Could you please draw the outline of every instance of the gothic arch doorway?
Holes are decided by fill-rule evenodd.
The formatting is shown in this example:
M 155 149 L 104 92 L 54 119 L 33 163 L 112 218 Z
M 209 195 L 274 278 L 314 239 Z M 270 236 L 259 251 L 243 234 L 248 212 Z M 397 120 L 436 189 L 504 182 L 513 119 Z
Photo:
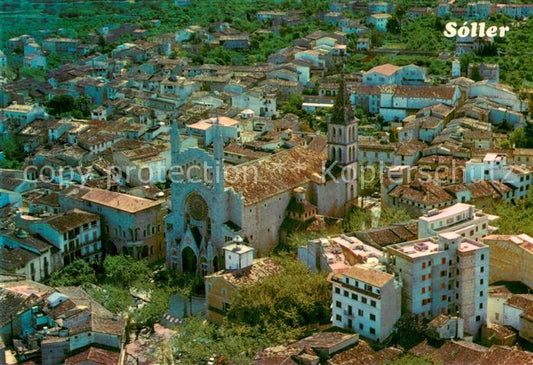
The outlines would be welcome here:
M 189 272 L 196 273 L 197 269 L 197 257 L 193 250 L 189 247 L 185 247 L 182 252 L 182 266 L 183 272 Z

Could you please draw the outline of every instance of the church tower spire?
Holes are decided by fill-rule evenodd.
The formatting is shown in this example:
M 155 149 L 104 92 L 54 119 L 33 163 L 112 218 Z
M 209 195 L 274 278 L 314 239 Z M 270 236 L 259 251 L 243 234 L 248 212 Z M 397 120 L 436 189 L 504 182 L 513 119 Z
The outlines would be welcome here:
M 354 115 L 352 106 L 349 99 L 349 93 L 345 81 L 344 72 L 342 72 L 339 88 L 333 108 L 330 122 L 328 124 L 328 158 L 331 162 L 335 161 L 340 166 L 346 166 L 357 162 L 357 148 L 358 120 Z

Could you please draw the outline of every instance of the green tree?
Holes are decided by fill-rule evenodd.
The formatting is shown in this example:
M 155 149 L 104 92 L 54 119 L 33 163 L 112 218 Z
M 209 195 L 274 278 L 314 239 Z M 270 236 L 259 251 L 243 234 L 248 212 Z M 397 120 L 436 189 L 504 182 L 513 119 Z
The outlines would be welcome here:
M 48 284 L 51 286 L 77 286 L 96 283 L 96 272 L 85 260 L 81 259 L 77 259 L 70 264 L 66 266 L 60 270 L 53 273 L 50 278 Z
M 76 102 L 74 98 L 70 95 L 57 95 L 48 101 L 47 105 L 48 113 L 54 116 L 60 116 L 73 111 L 76 109 Z
M 394 15 L 388 20 L 387 25 L 387 31 L 396 34 L 400 34 L 401 32 L 401 28 L 400 21 L 396 15 Z
M 405 222 L 411 220 L 411 218 L 407 211 L 403 209 L 389 208 L 387 209 L 382 209 L 380 217 L 380 226 L 386 226 L 394 223 Z
M 146 262 L 141 260 L 137 260 L 130 256 L 120 255 L 114 256 L 107 256 L 104 261 L 104 269 L 106 280 L 109 283 L 125 288 L 129 288 L 135 285 L 139 285 L 148 283 L 148 279 L 150 275 L 150 270 Z
M 19 166 L 23 162 L 25 157 L 24 148 L 20 142 L 17 136 L 12 136 L 8 138 L 0 141 L 0 150 L 3 150 L 5 161 L 6 159 L 6 164 L 10 164 L 14 166 Z
M 344 218 L 343 223 L 343 227 L 344 231 L 349 233 L 363 230 L 371 228 L 372 221 L 372 217 L 371 212 L 365 209 L 358 207 L 352 207 L 348 215 Z
M 331 299 L 331 291 L 323 273 L 310 273 L 305 266 L 298 262 L 287 258 L 280 258 L 283 268 L 283 273 L 266 278 L 253 285 L 241 287 L 234 298 L 228 313 L 228 319 L 254 327 L 258 326 L 262 331 L 273 326 L 301 329 L 310 324 L 329 323 L 331 313 L 329 306 Z
M 151 290 L 149 302 L 144 305 L 134 313 L 134 320 L 138 331 L 143 328 L 148 328 L 153 331 L 154 326 L 169 309 L 170 297 L 172 292 L 169 288 L 165 287 L 161 288 L 155 288 Z
M 474 64 L 471 70 L 471 79 L 474 81 L 479 81 L 481 80 L 481 76 L 479 70 L 479 66 L 476 64 Z
M 528 143 L 524 128 L 522 127 L 517 127 L 510 135 L 510 140 L 513 145 L 518 148 L 523 148 L 527 147 Z
M 302 108 L 303 98 L 301 95 L 297 94 L 291 94 L 288 99 L 282 106 L 281 108 L 284 113 L 291 113 L 296 115 L 300 115 L 302 111 Z
M 110 284 L 106 284 L 101 287 L 92 287 L 88 289 L 88 292 L 93 298 L 95 300 L 101 304 L 107 309 L 112 312 L 117 314 L 121 313 L 125 311 L 134 304 L 133 299 L 128 289 L 124 289 Z

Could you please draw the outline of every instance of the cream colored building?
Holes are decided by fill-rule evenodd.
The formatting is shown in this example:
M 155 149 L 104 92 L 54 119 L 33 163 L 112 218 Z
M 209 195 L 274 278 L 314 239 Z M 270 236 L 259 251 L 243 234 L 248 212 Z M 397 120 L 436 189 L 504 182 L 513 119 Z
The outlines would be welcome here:
M 533 287 L 533 238 L 525 234 L 520 234 L 516 235 L 491 235 L 484 237 L 483 242 L 490 247 L 490 275 L 489 279 L 491 283 L 501 281 L 519 281 L 531 288 Z

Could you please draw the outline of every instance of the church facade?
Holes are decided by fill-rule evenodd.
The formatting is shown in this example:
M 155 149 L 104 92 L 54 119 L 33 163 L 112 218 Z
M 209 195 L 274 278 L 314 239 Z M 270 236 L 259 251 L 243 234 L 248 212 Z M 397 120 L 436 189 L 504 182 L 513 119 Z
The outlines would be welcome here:
M 238 234 L 253 248 L 258 256 L 265 256 L 278 244 L 280 228 L 287 215 L 287 208 L 295 195 L 294 191 L 305 192 L 305 199 L 316 208 L 317 213 L 326 216 L 343 217 L 355 203 L 357 196 L 357 119 L 352 116 L 348 100 L 342 92 L 337 107 L 342 110 L 341 117 L 334 117 L 328 127 L 328 140 L 327 151 L 319 152 L 303 147 L 296 147 L 240 165 L 224 167 L 223 154 L 223 138 L 218 125 L 214 124 L 215 132 L 212 155 L 201 148 L 190 148 L 180 151 L 180 141 L 176 122 L 172 128 L 172 179 L 170 212 L 166 218 L 166 228 L 167 266 L 175 270 L 196 272 L 205 275 L 223 268 L 222 248 Z

